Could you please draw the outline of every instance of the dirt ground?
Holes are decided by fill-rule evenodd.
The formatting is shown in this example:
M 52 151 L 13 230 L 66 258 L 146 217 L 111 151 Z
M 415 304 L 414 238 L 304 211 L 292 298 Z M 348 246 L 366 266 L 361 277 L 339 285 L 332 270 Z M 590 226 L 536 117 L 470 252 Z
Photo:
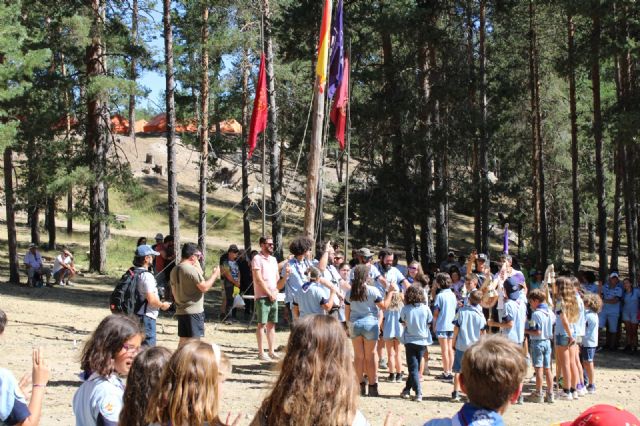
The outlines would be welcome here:
M 9 321 L 5 334 L 0 340 L 0 366 L 10 369 L 18 377 L 30 370 L 30 354 L 33 347 L 43 347 L 51 369 L 51 376 L 44 405 L 42 425 L 74 425 L 74 420 L 71 403 L 73 395 L 80 384 L 78 377 L 80 349 L 90 333 L 104 316 L 108 314 L 107 301 L 113 285 L 113 279 L 85 275 L 72 287 L 34 289 L 8 284 L 0 284 L 0 308 L 6 311 Z M 558 421 L 571 419 L 588 407 L 599 402 L 623 406 L 640 415 L 640 400 L 636 397 L 640 391 L 639 358 L 623 354 L 598 353 L 596 357 L 598 393 L 573 402 L 557 402 L 553 405 L 540 405 L 531 403 L 510 407 L 506 415 L 507 425 L 548 425 Z M 241 413 L 244 417 L 241 424 L 247 425 L 275 377 L 274 366 L 258 362 L 256 357 L 254 327 L 247 328 L 247 324 L 225 325 L 209 321 L 206 325 L 206 340 L 219 343 L 233 362 L 233 374 L 225 384 L 222 404 L 224 412 Z M 406 425 L 418 425 L 430 418 L 453 415 L 462 404 L 448 402 L 451 385 L 438 382 L 431 376 L 423 383 L 425 399 L 422 403 L 402 400 L 399 396 L 402 385 L 381 380 L 379 387 L 382 396 L 378 398 L 360 398 L 359 407 L 373 425 L 381 425 L 386 411 L 402 417 Z M 158 328 L 158 344 L 173 348 L 177 346 L 176 321 L 168 317 L 160 317 Z M 213 318 L 213 309 L 217 313 L 217 289 L 207 295 L 206 309 L 209 317 Z M 439 374 L 439 348 L 432 345 L 431 375 Z M 288 333 L 280 326 L 277 335 L 277 345 L 285 345 Z M 382 379 L 387 375 L 381 371 Z

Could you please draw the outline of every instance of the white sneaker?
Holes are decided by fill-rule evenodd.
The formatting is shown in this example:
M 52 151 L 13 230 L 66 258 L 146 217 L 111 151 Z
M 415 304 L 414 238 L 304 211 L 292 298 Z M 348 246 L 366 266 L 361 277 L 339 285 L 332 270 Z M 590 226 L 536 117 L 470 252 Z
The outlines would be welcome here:
M 574 400 L 578 400 L 579 398 L 579 393 L 576 389 L 576 391 L 572 392 L 572 397 Z
M 258 355 L 258 359 L 262 361 L 269 362 L 273 361 L 272 360 L 268 355 L 263 352 Z
M 66 284 L 68 286 L 75 286 L 75 284 L 70 281 L 67 281 Z
M 560 391 L 557 396 L 557 399 L 560 400 L 564 400 L 569 401 L 573 400 L 572 394 L 569 392 Z
M 66 286 L 67 284 L 63 281 L 62 281 L 58 284 L 61 286 Z
M 588 394 L 587 390 L 585 386 L 583 386 L 577 390 L 580 397 L 584 396 Z

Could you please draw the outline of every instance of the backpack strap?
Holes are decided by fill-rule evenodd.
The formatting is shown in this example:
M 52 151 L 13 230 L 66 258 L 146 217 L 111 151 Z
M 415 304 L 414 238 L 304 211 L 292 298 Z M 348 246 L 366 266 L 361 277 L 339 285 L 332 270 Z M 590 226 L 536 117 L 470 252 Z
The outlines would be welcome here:
M 148 273 L 147 269 L 135 267 L 133 271 L 133 280 L 135 284 L 135 287 L 136 295 L 139 293 L 138 288 L 138 280 L 141 275 L 146 272 Z M 147 301 L 146 297 L 142 297 L 143 301 L 143 302 L 140 306 L 140 308 L 144 307 L 144 310 L 143 315 L 146 314 L 148 305 L 148 301 Z M 139 311 L 139 307 L 136 311 L 136 316 L 137 314 L 138 309 Z

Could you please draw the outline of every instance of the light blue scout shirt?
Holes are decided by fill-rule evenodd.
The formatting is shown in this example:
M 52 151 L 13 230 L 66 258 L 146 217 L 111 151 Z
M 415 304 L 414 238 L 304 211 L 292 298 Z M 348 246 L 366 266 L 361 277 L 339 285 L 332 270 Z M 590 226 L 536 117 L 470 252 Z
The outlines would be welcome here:
M 434 419 L 427 422 L 422 426 L 496 426 L 504 426 L 505 424 L 501 416 L 498 412 L 477 407 L 470 403 L 465 403 L 459 412 L 455 414 L 452 418 L 448 418 Z
M 586 321 L 586 325 L 585 334 L 582 341 L 582 346 L 586 348 L 594 348 L 598 346 L 598 337 L 599 319 L 598 314 L 588 309 L 587 308 L 585 315 Z
M 623 288 L 619 285 L 612 288 L 607 284 L 603 286 L 602 293 L 602 297 L 603 301 L 616 297 L 622 300 L 623 294 Z M 610 313 L 619 313 L 620 307 L 620 301 L 616 302 L 618 303 L 613 304 L 603 303 L 603 311 Z
M 588 292 L 595 294 L 599 294 L 599 286 L 596 282 L 592 283 L 582 284 L 582 287 L 583 291 Z
M 409 343 L 425 346 L 433 344 L 431 334 L 429 329 L 429 325 L 433 320 L 432 312 L 426 304 L 412 304 L 410 305 L 405 305 L 400 312 L 400 319 L 403 323 L 405 327 L 402 337 L 402 343 L 406 344 Z
M 574 327 L 575 336 L 584 336 L 585 332 L 585 309 L 584 302 L 582 298 L 578 292 L 576 292 L 576 298 L 579 310 L 579 316 L 577 321 Z
M 501 328 L 501 332 L 506 338 L 520 345 L 524 340 L 524 329 L 526 321 L 526 304 L 519 300 L 517 302 L 510 299 L 505 299 L 505 307 L 504 314 L 502 318 L 502 322 L 506 322 L 513 321 L 513 324 L 511 328 Z
M 10 371 L 0 368 L 0 423 L 10 425 L 20 424 L 26 420 L 30 415 L 27 402 L 20 389 L 18 382 Z
M 293 303 L 294 299 L 294 296 L 308 279 L 306 273 L 312 262 L 305 258 L 303 258 L 301 262 L 294 258 L 292 258 L 284 265 L 279 276 L 283 277 L 285 276 L 286 266 L 290 265 L 290 273 L 285 284 L 285 303 Z
M 123 397 L 125 386 L 121 379 L 115 374 L 106 377 L 93 373 L 78 389 L 73 398 L 73 409 L 76 419 L 76 426 L 95 426 L 99 424 L 106 426 L 117 426 L 119 419 L 119 415 L 123 405 Z
M 383 296 L 386 292 L 385 288 L 379 283 L 378 279 L 381 275 L 379 270 L 376 265 L 370 265 L 368 277 L 370 278 L 371 284 L 375 286 L 380 292 Z M 349 275 L 350 284 L 354 277 L 354 272 L 355 268 L 352 268 Z
M 387 283 L 395 282 L 402 293 L 403 289 L 401 283 L 406 279 L 404 275 L 400 272 L 400 270 L 395 267 L 391 267 L 386 271 L 377 263 L 376 267 L 384 278 L 386 279 Z M 376 285 L 383 294 L 386 291 L 379 282 L 380 281 L 376 280 Z
M 383 300 L 380 291 L 375 287 L 367 285 L 366 288 L 366 299 L 363 301 L 359 301 L 351 300 L 351 291 L 348 291 L 345 296 L 345 303 L 350 305 L 350 322 L 354 322 L 360 319 L 370 316 L 376 319 L 378 318 L 378 308 L 376 304 L 381 302 Z
M 564 327 L 562 323 L 561 316 L 562 311 L 563 313 L 564 305 L 561 300 L 558 300 L 555 307 L 556 322 L 555 325 L 555 335 L 564 337 L 569 335 L 568 334 Z M 572 333 L 575 333 L 575 323 L 568 323 Z M 571 336 L 574 337 L 576 336 Z
M 532 314 L 531 321 L 529 321 L 527 329 L 534 331 L 540 331 L 540 335 L 530 335 L 530 340 L 549 340 L 553 338 L 553 328 L 555 320 L 555 316 L 546 303 L 541 303 Z
M 466 351 L 467 348 L 480 339 L 481 333 L 486 327 L 486 320 L 483 314 L 482 309 L 479 305 L 473 306 L 469 305 L 460 309 L 456 314 L 453 324 L 458 327 L 455 349 L 461 351 Z
M 306 282 L 294 296 L 293 304 L 299 308 L 301 318 L 308 315 L 319 314 L 324 314 L 326 313 L 322 306 L 328 302 L 325 291 L 325 288 L 316 282 Z
M 399 339 L 401 338 L 403 331 L 399 321 L 400 319 L 400 310 L 384 310 L 383 336 L 383 340 Z
M 632 291 L 628 294 L 625 290 L 623 297 L 623 306 L 622 310 L 628 318 L 635 320 L 637 319 L 639 303 L 640 294 L 640 290 L 637 288 L 632 288 Z
M 444 289 L 439 293 L 437 294 L 434 303 L 434 311 L 438 310 L 439 314 L 436 321 L 436 332 L 453 331 L 454 329 L 453 321 L 455 316 L 457 305 L 457 300 L 455 295 L 451 289 Z

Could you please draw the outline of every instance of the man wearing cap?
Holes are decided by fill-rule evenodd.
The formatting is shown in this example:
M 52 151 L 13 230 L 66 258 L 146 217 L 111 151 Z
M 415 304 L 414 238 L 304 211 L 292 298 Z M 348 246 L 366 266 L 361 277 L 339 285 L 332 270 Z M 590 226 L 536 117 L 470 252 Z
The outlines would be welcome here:
M 601 295 L 603 302 L 603 307 L 599 317 L 600 328 L 607 328 L 606 341 L 606 346 L 611 350 L 615 350 L 617 346 L 617 335 L 620 312 L 621 302 L 623 295 L 623 289 L 620 283 L 618 271 L 610 272 L 608 282 L 602 286 Z
M 137 289 L 138 294 L 144 298 L 144 302 L 140 308 L 136 313 L 139 317 L 145 333 L 145 338 L 143 342 L 145 346 L 156 346 L 156 321 L 159 313 L 159 309 L 166 310 L 172 305 L 168 302 L 164 302 L 160 300 L 156 281 L 153 274 L 149 273 L 149 268 L 153 261 L 153 258 L 160 254 L 148 245 L 139 245 L 136 250 L 133 262 Z
M 77 272 L 75 268 L 72 255 L 69 250 L 63 249 L 60 254 L 56 258 L 54 264 L 53 271 L 54 285 L 58 284 L 62 286 L 67 285 L 74 285 L 69 281 Z
M 377 267 L 372 264 L 373 254 L 367 247 L 357 250 L 357 257 L 359 261 L 359 264 L 363 264 L 369 266 L 369 277 L 371 280 L 373 285 L 375 285 L 382 293 L 384 295 L 388 286 L 386 279 L 382 275 Z M 354 270 L 352 267 L 349 277 L 350 281 L 354 278 Z
M 443 272 L 449 273 L 451 268 L 455 266 L 459 269 L 460 269 L 460 264 L 456 261 L 455 257 L 455 253 L 453 251 L 449 251 L 448 256 L 447 254 L 447 259 L 443 260 L 440 265 L 440 271 Z
M 34 276 L 39 282 L 44 274 L 46 278 L 46 285 L 49 286 L 51 270 L 48 267 L 44 266 L 42 257 L 34 243 L 30 243 L 28 251 L 24 258 L 24 263 L 27 269 L 28 281 L 28 285 L 33 286 L 37 283 L 34 282 Z
M 188 340 L 204 338 L 204 295 L 213 285 L 220 276 L 220 269 L 217 265 L 209 278 L 205 279 L 200 263 L 203 256 L 199 247 L 193 243 L 187 243 L 182 247 L 181 262 L 170 272 L 170 283 L 176 306 L 176 316 L 178 324 L 179 347 L 183 346 Z
M 237 245 L 233 244 L 228 247 L 227 255 L 221 263 L 221 272 L 223 280 L 225 302 L 225 317 L 230 321 L 233 313 L 234 288 L 240 288 L 240 274 L 237 262 L 239 251 Z

